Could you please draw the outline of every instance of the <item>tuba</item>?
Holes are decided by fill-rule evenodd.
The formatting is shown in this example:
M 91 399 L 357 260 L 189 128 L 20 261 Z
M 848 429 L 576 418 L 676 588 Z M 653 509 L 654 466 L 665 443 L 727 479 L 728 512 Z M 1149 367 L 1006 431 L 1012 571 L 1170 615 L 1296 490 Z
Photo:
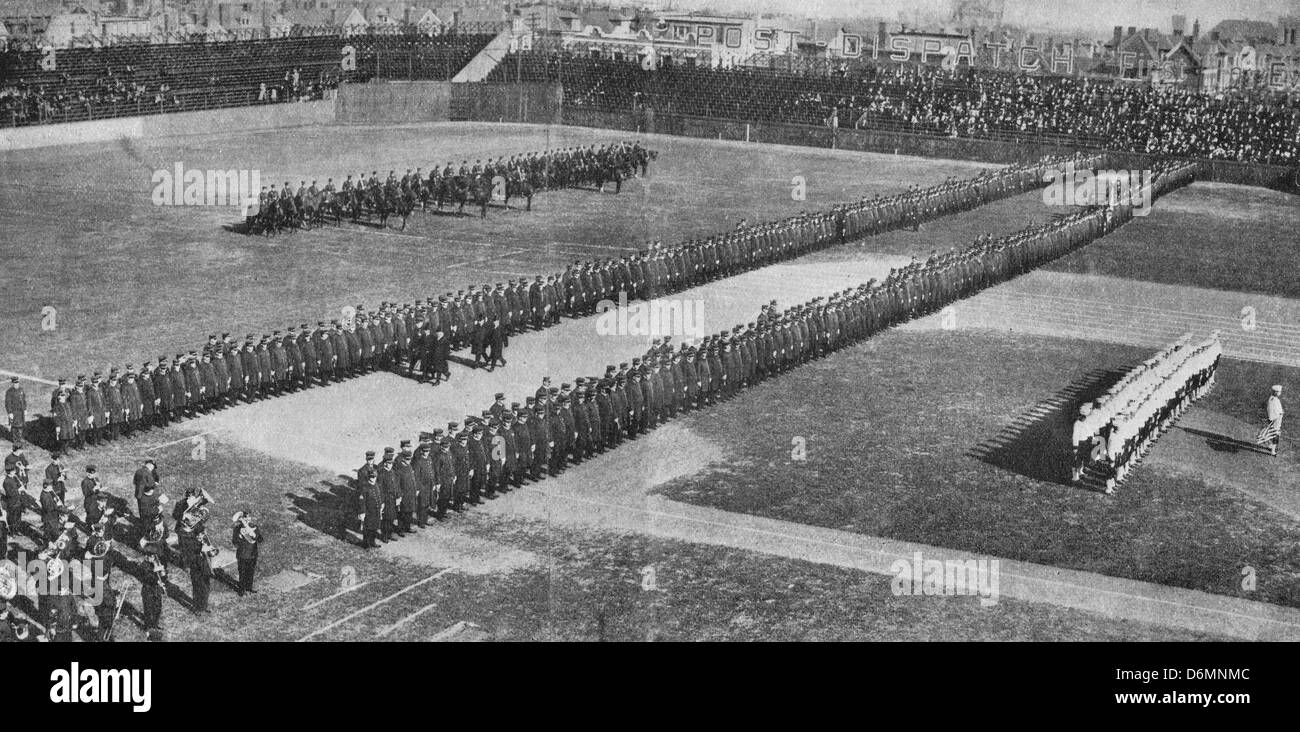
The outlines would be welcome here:
M 201 524 L 206 521 L 210 513 L 208 506 L 215 503 L 206 490 L 199 488 L 197 495 L 187 495 L 185 499 L 187 506 L 180 520 L 180 525 L 183 530 L 192 532 Z

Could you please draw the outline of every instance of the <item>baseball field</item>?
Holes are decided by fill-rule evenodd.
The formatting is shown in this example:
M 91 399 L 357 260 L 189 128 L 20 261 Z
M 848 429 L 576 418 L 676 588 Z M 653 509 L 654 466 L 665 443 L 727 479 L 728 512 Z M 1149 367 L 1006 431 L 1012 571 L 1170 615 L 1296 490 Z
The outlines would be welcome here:
M 371 552 L 358 548 L 350 476 L 364 455 L 485 408 L 498 390 L 521 402 L 547 374 L 560 383 L 641 354 L 648 337 L 602 333 L 592 317 L 512 339 L 506 368 L 489 373 L 454 364 L 450 383 L 435 388 L 383 373 L 231 409 L 72 454 L 72 474 L 93 461 L 115 494 L 129 497 L 131 476 L 143 456 L 155 456 L 167 494 L 202 485 L 217 501 L 216 526 L 244 506 L 259 512 L 265 532 L 259 594 L 243 597 L 219 585 L 206 618 L 187 612 L 188 577 L 175 570 L 164 626 L 175 640 L 1039 640 L 1300 639 L 1300 499 L 1294 488 L 1300 462 L 1287 443 L 1274 459 L 1251 446 L 1270 384 L 1299 385 L 1294 240 L 1300 211 L 1284 193 L 1199 182 L 1158 201 L 1152 214 L 1052 265 L 760 385 L 547 480 L 531 484 Z M 237 208 L 153 204 L 154 171 L 174 169 L 258 170 L 264 184 L 410 169 L 628 137 L 585 128 L 446 123 L 391 127 L 318 127 L 200 135 L 0 153 L 0 210 L 7 221 L 0 273 L 0 370 L 23 377 L 33 405 L 47 405 L 50 381 L 199 348 L 209 334 L 257 334 L 339 316 L 343 307 L 409 301 L 633 251 L 651 239 L 672 242 L 868 196 L 974 175 L 989 166 L 968 162 L 652 136 L 644 143 L 660 152 L 647 177 L 626 182 L 621 193 L 572 190 L 539 193 L 530 212 L 493 207 L 486 219 L 416 212 L 403 230 L 354 223 L 267 238 L 236 233 Z M 1215 389 L 1166 434 L 1114 497 L 1083 491 L 1062 480 L 1058 445 L 1077 401 L 1181 333 L 1222 330 L 1226 356 Z M 768 300 L 789 305 L 888 274 L 889 269 L 987 233 L 1006 234 L 1063 213 L 1032 193 L 679 293 L 677 299 L 698 303 L 706 334 L 749 321 Z M 896 596 L 888 568 L 918 551 L 933 559 L 991 558 L 1001 562 L 1001 597 L 992 605 L 967 596 Z M 127 591 L 126 618 L 138 617 L 137 552 L 121 541 L 114 584 Z M 123 622 L 119 639 L 144 637 L 134 622 Z M 44 469 L 46 452 L 31 447 L 33 468 Z

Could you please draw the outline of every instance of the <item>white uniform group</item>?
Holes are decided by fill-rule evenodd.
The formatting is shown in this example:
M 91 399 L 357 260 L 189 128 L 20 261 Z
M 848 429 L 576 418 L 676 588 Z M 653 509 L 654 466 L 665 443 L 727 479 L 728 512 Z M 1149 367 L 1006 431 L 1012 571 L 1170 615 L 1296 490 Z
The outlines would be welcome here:
M 1138 463 L 1159 436 L 1170 427 L 1192 403 L 1208 392 L 1214 383 L 1215 372 L 1222 353 L 1219 333 L 1216 331 L 1203 341 L 1194 342 L 1191 334 L 1187 334 L 1126 374 L 1099 399 L 1081 407 L 1073 429 L 1073 480 L 1077 482 L 1089 477 L 1104 485 L 1107 493 L 1112 493 Z

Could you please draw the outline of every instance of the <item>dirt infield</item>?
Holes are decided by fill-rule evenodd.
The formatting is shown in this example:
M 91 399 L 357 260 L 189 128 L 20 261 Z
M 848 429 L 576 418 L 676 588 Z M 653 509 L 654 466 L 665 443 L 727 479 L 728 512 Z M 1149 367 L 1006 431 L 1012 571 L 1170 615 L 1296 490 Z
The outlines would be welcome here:
M 599 333 L 600 317 L 589 317 L 514 338 L 505 354 L 510 364 L 499 372 L 454 367 L 452 381 L 437 388 L 386 372 L 236 408 L 194 420 L 186 426 L 197 432 L 213 431 L 250 448 L 343 474 L 357 467 L 364 450 L 395 446 L 398 442 L 488 408 L 496 392 L 503 391 L 509 400 L 522 402 L 548 374 L 556 386 L 578 376 L 603 375 L 606 365 L 627 362 L 647 351 L 654 336 L 646 334 Z M 865 257 L 855 265 L 783 263 L 680 293 L 670 300 L 702 303 L 699 323 L 703 335 L 751 321 L 769 299 L 790 305 L 883 275 L 902 262 L 897 258 Z M 674 343 L 690 339 L 675 332 Z

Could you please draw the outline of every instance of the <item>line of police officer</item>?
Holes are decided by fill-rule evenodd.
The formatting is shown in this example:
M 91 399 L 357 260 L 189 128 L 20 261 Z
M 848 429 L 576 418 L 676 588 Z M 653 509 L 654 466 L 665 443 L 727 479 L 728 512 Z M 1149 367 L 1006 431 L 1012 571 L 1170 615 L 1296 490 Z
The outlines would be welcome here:
M 740 225 L 736 230 L 670 246 L 655 241 L 642 251 L 621 258 L 572 263 L 561 273 L 470 288 L 419 303 L 384 303 L 372 314 L 359 305 L 345 318 L 262 335 L 249 334 L 241 346 L 227 334 L 211 336 L 202 350 L 142 364 L 138 375 L 130 364 L 124 374 L 112 367 L 105 382 L 97 371 L 88 383 L 81 375 L 71 387 L 61 378 L 50 402 L 59 446 L 66 450 L 227 406 L 239 400 L 253 401 L 379 369 L 395 370 L 436 384 L 450 377 L 450 352 L 470 346 L 477 365 L 502 366 L 510 335 L 558 324 L 562 316 L 582 317 L 625 292 L 629 300 L 652 299 L 865 236 L 929 220 L 1041 185 L 1044 173 L 1072 161 L 1079 165 L 1101 161 L 1098 156 L 1054 156 L 888 197 L 878 197 L 816 213 L 803 213 L 777 221 Z
M 537 481 L 642 434 L 682 413 L 730 398 L 740 390 L 856 342 L 892 326 L 926 314 L 1055 259 L 1111 231 L 1132 216 L 1130 208 L 1092 206 L 1003 237 L 982 236 L 967 247 L 892 270 L 883 283 L 874 281 L 784 310 L 765 305 L 754 322 L 674 348 L 670 338 L 655 339 L 650 350 L 629 362 L 607 366 L 603 376 L 580 377 L 554 388 L 548 379 L 523 403 L 507 403 L 503 392 L 481 413 L 421 435 L 418 446 L 405 439 L 396 450 L 368 451 L 355 481 L 363 547 L 427 526 L 430 521 L 531 481 Z M 1170 168 L 1156 172 L 1157 192 L 1188 181 L 1180 169 Z M 346 515 L 339 525 L 344 536 L 350 523 Z

